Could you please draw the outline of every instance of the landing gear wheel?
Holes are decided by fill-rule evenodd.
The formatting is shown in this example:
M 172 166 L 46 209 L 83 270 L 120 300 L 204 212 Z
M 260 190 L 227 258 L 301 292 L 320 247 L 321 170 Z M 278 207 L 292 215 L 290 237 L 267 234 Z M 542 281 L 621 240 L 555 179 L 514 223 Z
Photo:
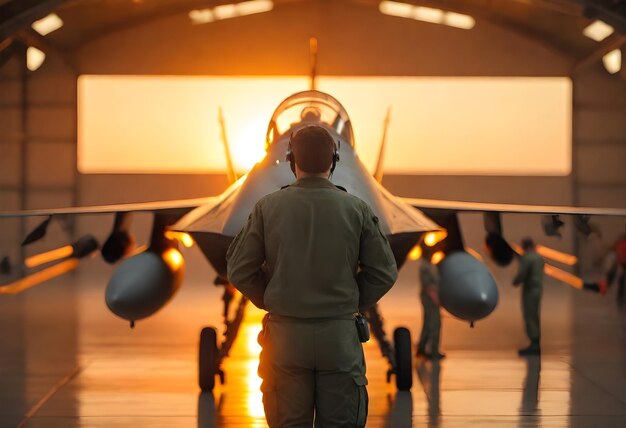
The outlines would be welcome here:
M 396 362 L 396 385 L 399 391 L 407 391 L 411 389 L 413 380 L 412 365 L 411 339 L 409 330 L 402 327 L 400 327 L 394 330 L 394 343 Z
M 213 390 L 215 385 L 215 378 L 218 374 L 218 360 L 217 331 L 212 327 L 206 327 L 202 329 L 200 336 L 199 351 L 199 358 L 198 362 L 199 366 L 199 386 L 203 392 L 209 392 Z

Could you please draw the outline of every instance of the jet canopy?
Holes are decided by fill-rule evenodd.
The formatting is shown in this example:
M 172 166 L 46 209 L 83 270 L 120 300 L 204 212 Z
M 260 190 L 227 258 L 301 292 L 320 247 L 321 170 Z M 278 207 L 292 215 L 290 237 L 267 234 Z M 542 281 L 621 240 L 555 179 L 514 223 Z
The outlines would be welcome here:
M 295 131 L 303 125 L 312 125 L 317 124 L 330 128 L 346 142 L 354 146 L 353 134 L 350 119 L 344 107 L 333 97 L 325 93 L 314 90 L 310 90 L 294 94 L 284 100 L 275 110 L 269 123 L 266 138 L 266 146 L 270 145 L 280 137 Z

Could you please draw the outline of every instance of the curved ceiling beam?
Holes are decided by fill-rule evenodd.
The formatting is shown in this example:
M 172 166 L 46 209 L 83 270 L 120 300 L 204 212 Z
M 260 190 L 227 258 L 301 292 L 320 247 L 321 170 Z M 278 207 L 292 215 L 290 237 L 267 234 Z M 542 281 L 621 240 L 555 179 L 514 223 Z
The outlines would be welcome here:
M 0 40 L 13 35 L 24 28 L 29 26 L 35 21 L 44 17 L 56 9 L 65 0 L 13 0 L 1 5 L 0 8 Z
M 599 19 L 612 26 L 618 33 L 626 34 L 626 2 L 621 2 L 602 0 L 582 0 L 583 5 L 584 3 L 583 15 L 588 18 L 593 19 Z

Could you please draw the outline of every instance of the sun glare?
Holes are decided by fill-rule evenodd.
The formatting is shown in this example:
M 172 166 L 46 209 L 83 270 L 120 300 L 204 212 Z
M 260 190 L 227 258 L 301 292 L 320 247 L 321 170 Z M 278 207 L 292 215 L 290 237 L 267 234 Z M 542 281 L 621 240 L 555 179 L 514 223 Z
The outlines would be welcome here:
M 376 165 L 385 114 L 389 105 L 393 109 L 384 166 L 386 174 L 533 175 L 568 175 L 571 168 L 571 80 L 567 78 L 531 78 L 339 77 L 319 76 L 318 88 L 336 97 L 345 107 L 351 117 L 359 157 L 370 171 Z M 303 76 L 261 77 L 119 76 L 83 76 L 78 79 L 78 169 L 82 173 L 226 173 L 226 161 L 217 112 L 223 111 L 224 128 L 234 166 L 238 174 L 245 173 L 264 156 L 264 141 L 268 123 L 274 109 L 289 95 L 307 89 L 307 78 Z

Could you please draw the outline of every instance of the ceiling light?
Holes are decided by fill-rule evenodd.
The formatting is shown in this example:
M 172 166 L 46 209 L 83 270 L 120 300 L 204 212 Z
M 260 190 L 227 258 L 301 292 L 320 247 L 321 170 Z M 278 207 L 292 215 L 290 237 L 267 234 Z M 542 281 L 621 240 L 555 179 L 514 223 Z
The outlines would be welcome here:
M 380 12 L 387 15 L 413 19 L 425 22 L 437 24 L 443 24 L 452 27 L 468 30 L 473 28 L 476 24 L 475 19 L 471 16 L 454 12 L 450 12 L 440 9 L 420 6 L 416 6 L 406 3 L 390 1 L 382 1 L 379 5 Z
M 193 24 L 203 24 L 208 23 L 214 21 L 214 17 L 213 13 L 211 9 L 203 9 L 199 10 L 194 10 L 190 11 L 188 15 L 191 20 Z
M 62 27 L 63 26 L 63 22 L 59 16 L 53 13 L 52 13 L 41 19 L 34 22 L 31 26 L 33 29 L 41 35 L 44 36 Z
M 602 41 L 612 34 L 613 34 L 614 30 L 611 26 L 607 24 L 602 21 L 596 20 L 591 24 L 584 29 L 583 32 L 584 35 L 598 42 Z
M 616 49 L 606 54 L 603 58 L 603 64 L 606 70 L 611 74 L 615 74 L 621 70 L 622 58 L 621 51 L 620 49 Z
M 426 22 L 432 23 L 439 24 L 443 22 L 444 15 L 444 11 L 438 9 L 426 7 L 414 7 L 414 19 Z
M 233 18 L 238 16 L 237 9 L 235 4 L 226 4 L 218 6 L 213 9 L 213 13 L 216 19 L 226 19 Z
M 475 26 L 475 22 L 474 18 L 468 15 L 461 14 L 452 12 L 447 12 L 444 17 L 444 24 L 449 26 L 467 30 L 471 29 Z
M 237 11 L 240 16 L 253 14 L 267 12 L 273 10 L 273 2 L 270 0 L 253 0 L 249 1 L 246 1 L 236 4 Z
M 26 61 L 27 67 L 30 71 L 34 71 L 38 69 L 43 63 L 47 55 L 42 51 L 34 47 L 28 47 L 26 54 Z
M 401 17 L 406 18 L 413 18 L 414 12 L 414 6 L 410 4 L 398 2 L 390 1 L 382 1 L 379 5 L 379 9 L 381 13 L 388 15 Z

